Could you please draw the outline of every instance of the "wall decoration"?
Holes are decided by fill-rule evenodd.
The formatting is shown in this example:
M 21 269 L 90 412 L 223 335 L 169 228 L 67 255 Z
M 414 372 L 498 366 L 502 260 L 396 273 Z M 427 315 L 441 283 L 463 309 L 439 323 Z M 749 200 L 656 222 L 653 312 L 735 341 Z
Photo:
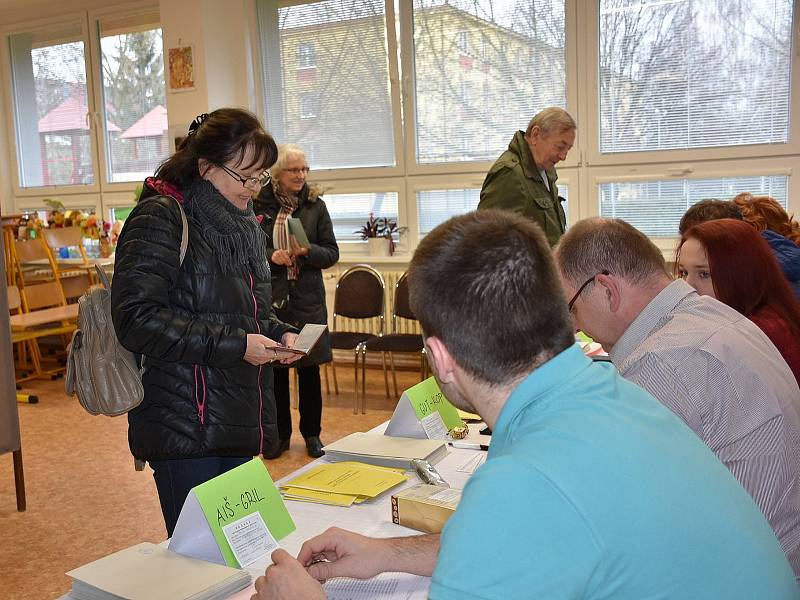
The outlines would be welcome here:
M 169 85 L 170 90 L 176 92 L 193 90 L 195 86 L 194 76 L 193 49 L 191 45 L 168 49 L 168 63 Z

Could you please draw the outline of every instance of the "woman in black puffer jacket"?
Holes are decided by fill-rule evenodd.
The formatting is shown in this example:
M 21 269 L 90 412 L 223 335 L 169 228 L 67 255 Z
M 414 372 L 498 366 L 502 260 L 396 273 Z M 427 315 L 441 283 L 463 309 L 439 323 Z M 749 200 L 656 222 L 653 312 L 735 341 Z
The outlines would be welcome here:
M 299 329 L 308 323 L 327 324 L 327 312 L 322 270 L 331 267 L 338 261 L 339 251 L 330 216 L 318 190 L 306 183 L 308 168 L 304 152 L 297 145 L 280 145 L 278 160 L 271 169 L 272 182 L 264 187 L 255 202 L 255 213 L 263 217 L 262 226 L 268 237 L 267 253 L 272 271 L 273 301 L 277 317 Z M 327 332 L 320 340 L 310 355 L 297 364 L 299 395 L 300 431 L 305 440 L 307 453 L 314 458 L 324 455 L 320 438 L 322 402 L 319 365 L 331 361 L 332 356 L 329 337 Z M 281 368 L 274 371 L 278 429 L 278 444 L 264 451 L 265 458 L 274 459 L 288 449 L 292 428 L 289 397 L 289 380 L 288 369 Z M 299 219 L 310 244 L 309 248 L 302 248 L 288 233 L 285 220 L 290 217 Z
M 289 364 L 297 356 L 279 350 L 294 343 L 296 329 L 277 320 L 271 308 L 270 272 L 265 256 L 267 241 L 253 212 L 252 200 L 267 178 L 265 171 L 276 161 L 277 147 L 253 114 L 237 109 L 220 109 L 195 120 L 179 150 L 159 167 L 155 178 L 147 179 L 138 203 L 127 219 L 117 246 L 112 295 L 112 317 L 121 345 L 142 356 L 145 401 L 129 413 L 129 445 L 135 458 L 148 461 L 153 470 L 168 533 L 170 537 L 189 489 L 249 460 L 277 437 L 271 368 L 267 363 L 278 360 Z M 182 222 L 177 202 L 181 202 L 188 221 L 188 247 L 182 265 L 179 258 Z M 262 412 L 273 416 L 262 421 Z

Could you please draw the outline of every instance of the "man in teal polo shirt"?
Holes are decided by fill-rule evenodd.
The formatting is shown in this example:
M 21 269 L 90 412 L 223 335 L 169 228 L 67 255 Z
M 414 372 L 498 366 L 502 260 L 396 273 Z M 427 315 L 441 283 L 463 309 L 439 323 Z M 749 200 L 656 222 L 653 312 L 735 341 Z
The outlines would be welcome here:
M 575 598 L 733 600 L 786 600 L 798 598 L 798 588 L 788 563 L 770 527 L 745 490 L 688 427 L 645 391 L 620 377 L 611 365 L 592 363 L 574 344 L 571 320 L 550 252 L 539 228 L 519 216 L 492 210 L 459 216 L 439 226 L 420 243 L 411 264 L 409 278 L 412 307 L 425 332 L 428 358 L 443 392 L 458 408 L 479 413 L 495 432 L 487 460 L 465 486 L 460 505 L 441 535 L 372 539 L 334 528 L 305 543 L 296 560 L 280 549 L 272 553 L 274 563 L 256 583 L 257 600 L 325 598 L 318 580 L 340 576 L 367 578 L 387 570 L 432 575 L 429 597 L 435 600 L 462 599 Z

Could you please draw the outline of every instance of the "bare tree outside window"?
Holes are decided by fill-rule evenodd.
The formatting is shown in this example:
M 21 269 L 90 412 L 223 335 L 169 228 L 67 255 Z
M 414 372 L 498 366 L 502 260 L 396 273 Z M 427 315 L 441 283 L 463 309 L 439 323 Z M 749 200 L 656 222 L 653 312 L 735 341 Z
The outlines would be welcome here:
M 601 152 L 612 152 L 681 149 L 763 143 L 785 143 L 788 137 L 791 55 L 792 0 L 684 0 L 673 2 L 657 0 L 600 0 L 600 99 Z
M 418 163 L 431 163 L 492 160 L 503 151 L 516 130 L 523 129 L 532 115 L 548 105 L 566 106 L 564 31 L 564 0 L 414 0 L 414 47 L 417 153 Z M 482 94 L 469 93 L 472 89 L 485 90 Z M 528 62 L 522 61 L 522 56 L 533 57 Z
M 316 169 L 379 166 L 393 166 L 395 162 L 387 48 L 386 20 L 383 0 L 325 0 L 279 8 L 271 14 L 273 4 L 260 4 L 262 36 L 279 40 L 279 53 L 265 53 L 266 99 L 268 110 L 268 125 L 280 142 L 292 142 L 304 147 L 315 144 L 311 167 Z

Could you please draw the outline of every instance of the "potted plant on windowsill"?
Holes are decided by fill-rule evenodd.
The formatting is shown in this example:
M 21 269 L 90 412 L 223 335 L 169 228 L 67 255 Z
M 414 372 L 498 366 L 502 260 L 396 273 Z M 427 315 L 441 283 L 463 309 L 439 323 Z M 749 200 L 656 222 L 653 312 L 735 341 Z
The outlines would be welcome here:
M 376 219 L 371 212 L 365 224 L 358 230 L 354 232 L 360 235 L 361 239 L 367 241 L 369 254 L 377 257 L 386 256 L 390 256 L 394 253 L 395 247 L 395 236 L 399 237 L 407 229 L 404 227 L 398 227 L 394 219 L 386 218 Z

